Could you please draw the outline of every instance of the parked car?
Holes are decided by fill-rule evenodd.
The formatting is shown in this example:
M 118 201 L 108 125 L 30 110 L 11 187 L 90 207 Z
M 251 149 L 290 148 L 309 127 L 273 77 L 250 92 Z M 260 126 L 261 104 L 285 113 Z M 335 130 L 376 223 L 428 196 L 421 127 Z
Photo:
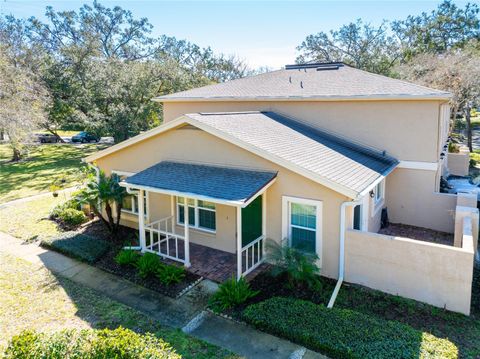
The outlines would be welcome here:
M 93 142 L 97 142 L 101 139 L 99 137 L 93 134 L 88 132 L 83 131 L 71 137 L 72 142 L 79 142 L 84 143 Z
M 49 133 L 42 133 L 37 135 L 38 139 L 39 142 L 44 143 L 55 143 L 60 142 L 60 141 L 57 136 L 54 135 Z

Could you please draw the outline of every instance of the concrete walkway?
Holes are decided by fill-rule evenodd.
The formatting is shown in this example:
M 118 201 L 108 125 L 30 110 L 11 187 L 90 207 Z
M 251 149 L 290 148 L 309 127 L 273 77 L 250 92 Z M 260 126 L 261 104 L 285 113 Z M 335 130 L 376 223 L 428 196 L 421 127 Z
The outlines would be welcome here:
M 8 202 L 0 203 L 0 209 L 7 207 L 16 205 L 22 203 L 32 201 L 37 199 L 44 198 L 50 196 L 52 196 L 52 192 L 48 191 L 50 192 L 44 192 L 34 195 L 14 200 Z M 58 191 L 59 195 L 64 194 L 62 193 L 68 194 L 72 193 L 78 189 L 79 188 L 75 186 L 73 187 L 69 187 Z
M 0 251 L 23 259 L 40 267 L 46 268 L 54 274 L 84 285 L 100 292 L 115 300 L 145 313 L 165 325 L 183 329 L 183 331 L 213 344 L 221 346 L 247 358 L 259 359 L 296 358 L 326 358 L 326 357 L 285 340 L 256 330 L 248 326 L 231 321 L 204 311 L 210 294 L 216 289 L 216 285 L 212 282 L 205 280 L 179 299 L 175 300 L 130 282 L 91 266 L 65 256 L 56 252 L 44 249 L 35 244 L 26 244 L 20 240 L 0 231 Z

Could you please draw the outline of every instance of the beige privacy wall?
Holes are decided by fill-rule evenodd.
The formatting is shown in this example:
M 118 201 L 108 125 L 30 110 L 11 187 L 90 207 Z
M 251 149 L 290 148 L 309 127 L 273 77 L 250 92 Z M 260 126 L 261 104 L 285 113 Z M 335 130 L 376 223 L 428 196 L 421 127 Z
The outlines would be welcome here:
M 468 148 L 462 147 L 458 153 L 448 153 L 447 165 L 449 174 L 459 176 L 466 176 L 469 174 L 470 154 Z
M 470 304 L 474 255 L 472 246 L 468 245 L 463 248 L 458 248 L 409 239 L 353 230 L 347 230 L 346 234 L 345 255 L 345 280 L 389 293 L 428 303 L 438 307 L 466 314 L 470 314 Z

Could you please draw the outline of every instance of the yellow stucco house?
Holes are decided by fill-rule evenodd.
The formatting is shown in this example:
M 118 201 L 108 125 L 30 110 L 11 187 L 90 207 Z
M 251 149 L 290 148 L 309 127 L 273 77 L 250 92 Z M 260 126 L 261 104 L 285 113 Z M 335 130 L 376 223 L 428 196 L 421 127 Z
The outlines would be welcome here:
M 249 274 L 265 260 L 265 242 L 267 238 L 317 254 L 322 275 L 338 279 L 337 291 L 344 280 L 416 299 L 465 313 L 469 312 L 472 269 L 478 216 L 471 197 L 463 196 L 460 203 L 457 195 L 439 193 L 440 178 L 447 168 L 444 155 L 449 125 L 448 93 L 355 69 L 342 63 L 291 65 L 281 70 L 155 98 L 163 107 L 164 121 L 163 125 L 85 158 L 107 174 L 116 173 L 123 177 L 122 185 L 132 194 L 124 205 L 123 224 L 140 229 L 140 247 L 190 267 L 203 259 L 212 271 L 226 264 L 216 256 L 209 256 L 210 250 L 225 254 L 225 258 L 234 258 L 233 270 L 238 277 Z M 378 234 L 383 214 L 392 222 L 455 234 L 455 243 L 448 245 Z M 459 216 L 458 205 L 466 209 Z

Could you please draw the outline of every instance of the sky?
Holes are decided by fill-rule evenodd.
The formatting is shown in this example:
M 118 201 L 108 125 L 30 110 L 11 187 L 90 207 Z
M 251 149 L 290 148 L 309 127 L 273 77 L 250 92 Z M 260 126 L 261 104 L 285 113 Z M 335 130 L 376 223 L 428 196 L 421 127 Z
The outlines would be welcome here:
M 358 18 L 378 26 L 384 20 L 404 19 L 409 15 L 415 15 L 435 9 L 440 2 L 435 0 L 411 1 L 274 1 L 156 1 L 136 0 L 112 1 L 102 0 L 102 4 L 109 7 L 117 5 L 130 10 L 135 17 L 147 17 L 154 27 L 153 35 L 165 34 L 180 39 L 186 39 L 203 47 L 209 46 L 216 52 L 237 55 L 253 68 L 265 66 L 274 70 L 295 61 L 297 54 L 296 48 L 304 40 L 307 35 L 338 28 L 342 25 L 354 21 Z M 12 14 L 17 17 L 27 18 L 34 16 L 44 20 L 45 7 L 49 5 L 58 10 L 78 10 L 83 3 L 91 3 L 91 1 L 63 0 L 38 1 L 16 0 L 0 0 L 0 11 L 3 15 Z M 457 5 L 463 7 L 466 1 L 455 1 Z

